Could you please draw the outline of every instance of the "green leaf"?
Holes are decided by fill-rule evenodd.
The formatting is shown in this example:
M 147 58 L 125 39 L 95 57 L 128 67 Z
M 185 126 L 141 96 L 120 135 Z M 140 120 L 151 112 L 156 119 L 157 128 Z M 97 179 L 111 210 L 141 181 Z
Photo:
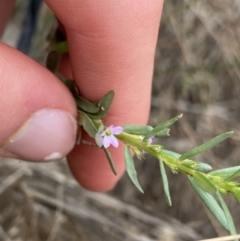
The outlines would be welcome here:
M 88 135 L 92 137 L 93 138 L 95 138 L 95 136 L 97 132 L 97 130 L 94 124 L 89 116 L 83 112 L 80 112 L 80 125 L 82 125 L 84 130 L 88 133 Z
M 212 168 L 209 164 L 201 162 L 194 161 L 187 159 L 183 161 L 181 161 L 182 166 L 183 165 L 186 166 L 198 171 L 203 172 L 207 172 L 211 170 L 212 170 Z
M 214 176 L 218 176 L 224 179 L 225 180 L 230 180 L 236 177 L 240 176 L 240 166 L 236 166 L 232 167 L 222 169 L 216 170 L 215 170 L 207 174 Z
M 97 132 L 95 136 L 95 141 L 98 147 L 101 148 L 103 146 L 103 142 L 102 138 L 98 132 Z
M 196 170 L 203 172 L 207 172 L 212 170 L 212 168 L 209 164 L 201 162 L 197 162 L 196 164 L 197 164 Z
M 178 154 L 178 153 L 163 149 L 162 150 L 163 153 L 172 157 L 176 159 L 180 159 L 178 158 L 182 155 L 180 154 Z
M 192 177 L 188 177 L 189 180 L 191 185 L 202 201 L 209 210 L 220 224 L 227 230 L 229 230 L 228 225 L 228 223 L 224 213 L 222 209 L 214 197 L 214 196 L 202 190 L 195 182 Z
M 75 98 L 77 106 L 79 106 L 77 107 L 81 109 L 80 110 L 84 111 L 91 114 L 95 114 L 99 112 L 99 108 L 92 103 L 85 99 L 85 98 L 79 96 Z
M 196 155 L 205 151 L 209 149 L 226 139 L 230 137 L 233 133 L 232 130 L 231 132 L 227 132 L 219 135 L 207 142 L 183 154 L 179 159 L 180 160 L 184 160 Z
M 233 190 L 233 195 L 236 200 L 240 203 L 240 192 L 239 188 L 237 188 Z
M 198 170 L 197 168 L 198 168 L 199 163 L 198 162 L 187 159 L 188 160 L 181 161 L 181 164 L 185 166 L 189 167 L 193 169 Z
M 144 126 L 136 125 L 124 125 L 123 127 L 123 131 L 127 133 L 138 135 L 145 135 L 150 131 L 154 128 L 153 127 L 148 125 Z
M 195 169 L 202 172 L 207 172 L 211 170 L 212 170 L 212 168 L 209 164 L 200 162 L 194 161 L 187 159 L 181 161 L 183 162 L 182 164 L 187 166 Z M 162 152 L 174 158 L 179 159 L 179 158 L 181 155 L 177 153 L 170 151 L 164 149 L 163 151 L 162 149 Z M 195 168 L 194 168 L 194 164 L 197 167 Z
M 229 229 L 228 229 L 231 235 L 235 235 L 237 234 L 236 231 L 234 223 L 232 217 L 228 208 L 224 200 L 218 190 L 217 195 L 218 198 L 220 203 L 226 218 L 226 221 L 227 219 Z M 233 240 L 236 241 L 240 241 L 237 239 Z
M 137 173 L 135 169 L 134 162 L 134 161 L 131 154 L 129 147 L 126 145 L 125 144 L 124 153 L 126 169 L 127 172 L 134 185 L 137 187 L 140 192 L 144 193 L 144 192 L 141 187 L 138 181 L 137 177 Z
M 197 171 L 196 171 L 193 176 L 193 179 L 198 186 L 203 190 L 207 192 L 212 194 L 216 194 L 217 189 L 216 188 L 211 182 L 211 181 L 207 179 L 205 175 Z
M 56 45 L 54 48 L 55 51 L 60 54 L 63 54 L 68 52 L 68 45 L 67 41 L 62 41 L 64 42 L 61 42 L 57 44 Z
M 150 138 L 156 135 L 163 130 L 169 127 L 170 126 L 182 117 L 182 114 L 174 118 L 165 122 L 164 122 L 157 126 L 149 132 L 146 135 L 143 140 L 143 141 L 147 141 Z
M 76 88 L 74 80 L 68 79 L 63 78 L 62 76 L 58 74 L 58 76 L 61 80 L 67 87 L 70 91 L 71 92 L 75 91 L 75 87 Z
M 114 162 L 109 151 L 107 150 L 109 149 L 104 148 L 103 149 L 108 161 L 111 168 L 111 169 L 116 176 L 117 174 L 117 173 Z
M 160 170 L 163 182 L 164 191 L 165 195 L 166 202 L 167 202 L 169 206 L 172 206 L 171 198 L 169 188 L 168 180 L 164 165 L 164 164 L 161 160 L 159 161 L 160 165 Z
M 170 136 L 169 132 L 170 134 L 170 129 L 168 128 L 166 128 L 162 130 L 155 135 L 155 137 L 165 137 Z
M 95 141 L 99 148 L 100 146 L 100 149 L 103 145 L 103 140 L 101 136 L 100 136 L 102 132 L 104 129 L 104 125 L 101 124 L 98 128 L 98 130 L 95 136 Z
M 92 114 L 91 117 L 97 119 L 101 119 L 105 117 L 109 110 L 111 106 L 114 96 L 114 91 L 110 90 L 112 91 L 110 91 L 104 95 L 100 102 L 98 103 L 99 111 L 97 114 Z
M 104 129 L 105 128 L 103 124 L 100 124 L 98 128 L 98 133 L 101 133 Z
M 55 51 L 51 51 L 48 55 L 47 57 L 46 64 L 47 69 L 51 71 L 53 73 L 55 73 L 57 70 L 61 59 L 61 55 Z

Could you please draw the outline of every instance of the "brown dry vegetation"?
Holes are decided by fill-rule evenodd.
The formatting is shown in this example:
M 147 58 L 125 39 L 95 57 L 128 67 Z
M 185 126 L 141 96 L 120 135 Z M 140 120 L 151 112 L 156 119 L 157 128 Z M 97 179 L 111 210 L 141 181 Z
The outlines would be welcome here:
M 40 165 L 25 163 L 14 160 L 1 160 L 0 165 L 0 240 L 28 241 L 79 240 L 87 241 L 116 240 L 172 240 L 195 240 L 205 237 L 221 236 L 226 234 L 203 206 L 189 185 L 185 176 L 169 174 L 170 186 L 173 202 L 173 207 L 168 207 L 164 199 L 162 184 L 157 161 L 149 157 L 142 162 L 137 162 L 137 169 L 140 183 L 145 191 L 144 195 L 140 194 L 132 185 L 127 176 L 123 178 L 114 190 L 108 194 L 95 194 L 82 190 L 72 178 L 64 162 Z M 235 130 L 234 136 L 210 151 L 196 158 L 211 164 L 215 168 L 225 167 L 238 164 L 240 160 L 240 80 L 240 1 L 236 0 L 167 0 L 165 4 L 157 49 L 154 76 L 150 124 L 155 125 L 180 113 L 184 113 L 184 117 L 172 128 L 170 138 L 162 139 L 161 143 L 165 148 L 181 153 L 220 133 L 230 130 Z M 233 214 L 238 231 L 240 231 L 240 207 L 232 198 L 226 198 Z M 45 40 L 44 24 L 40 24 L 38 33 L 34 45 L 37 46 Z M 41 13 L 48 19 L 51 17 L 45 7 Z M 37 60 L 43 58 L 37 52 L 31 51 Z M 22 18 L 19 12 L 17 18 Z

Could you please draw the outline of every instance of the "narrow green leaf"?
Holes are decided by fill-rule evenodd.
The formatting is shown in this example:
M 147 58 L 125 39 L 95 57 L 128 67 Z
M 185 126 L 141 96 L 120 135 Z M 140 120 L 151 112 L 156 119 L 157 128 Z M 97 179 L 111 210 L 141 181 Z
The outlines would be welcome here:
M 91 114 L 95 114 L 99 112 L 99 108 L 92 103 L 85 99 L 85 98 L 79 96 L 75 98 L 77 106 L 79 106 L 77 107 L 81 109 L 80 110 L 84 111 Z
M 68 45 L 67 41 L 62 41 L 64 42 L 61 42 L 57 44 L 56 45 L 54 48 L 55 51 L 60 54 L 63 54 L 68 52 Z
M 160 170 L 162 178 L 164 190 L 165 196 L 166 201 L 169 206 L 172 206 L 171 198 L 169 188 L 168 180 L 164 165 L 164 164 L 161 160 L 159 161 L 160 165 Z
M 64 79 L 62 76 L 58 75 L 58 76 L 61 80 L 68 88 L 72 93 L 75 88 L 75 84 L 74 80 L 68 79 Z
M 169 132 L 170 134 L 170 129 L 168 128 L 166 128 L 162 130 L 155 135 L 155 137 L 165 137 L 170 136 Z
M 162 150 L 163 153 L 168 155 L 176 159 L 180 159 L 178 158 L 182 155 L 181 154 L 167 150 L 163 149 Z
M 198 162 L 187 159 L 188 160 L 181 161 L 181 164 L 185 166 L 189 167 L 193 169 L 198 170 L 197 168 L 198 168 L 199 163 Z
M 213 176 L 219 176 L 225 180 L 230 180 L 236 177 L 240 176 L 240 166 L 236 166 L 232 167 L 222 169 L 216 170 L 215 170 L 207 174 L 209 174 Z
M 103 140 L 99 133 L 97 132 L 95 136 L 95 141 L 98 147 L 101 148 L 103 145 Z
M 162 123 L 154 128 L 149 132 L 146 135 L 143 140 L 144 141 L 146 141 L 153 136 L 157 135 L 158 133 L 172 125 L 174 123 L 182 117 L 182 115 L 183 114 L 179 115 L 176 117 L 172 119 Z
M 216 194 L 217 189 L 216 188 L 211 182 L 211 181 L 206 178 L 205 175 L 197 171 L 194 174 L 193 178 L 196 184 L 203 190 L 207 192 L 212 194 Z
M 92 114 L 91 117 L 97 119 L 101 119 L 105 117 L 109 110 L 111 106 L 114 96 L 114 91 L 110 90 L 112 91 L 110 91 L 106 93 L 98 104 L 99 110 L 99 112 L 95 114 Z
M 100 136 L 102 132 L 104 129 L 104 125 L 101 124 L 98 128 L 98 130 L 95 136 L 95 141 L 99 148 L 100 146 L 100 149 L 103 145 L 103 140 L 101 136 Z
M 97 132 L 97 130 L 94 124 L 89 116 L 83 112 L 80 112 L 80 122 L 82 123 L 80 123 L 83 127 L 83 128 L 89 135 L 90 136 L 94 139 Z
M 77 88 L 76 84 L 73 79 L 67 79 L 62 75 L 58 72 L 55 73 L 55 74 L 59 79 L 60 81 L 61 79 L 61 83 L 62 81 L 73 95 L 74 97 L 78 97 L 79 95 L 78 86 Z
M 116 176 L 117 174 L 117 173 L 114 162 L 109 151 L 107 150 L 109 149 L 104 148 L 103 149 L 108 161 L 111 168 L 111 169 Z
M 191 167 L 197 170 L 203 172 L 207 172 L 211 170 L 212 170 L 212 168 L 209 164 L 201 162 L 194 161 L 187 159 L 183 160 L 182 159 L 183 165 L 185 165 L 189 167 Z M 181 155 L 177 153 L 170 151 L 164 149 L 163 151 L 162 149 L 162 152 L 173 157 L 177 159 L 179 159 Z M 194 164 L 197 167 L 195 168 L 194 168 Z
M 214 196 L 202 190 L 195 182 L 192 177 L 188 177 L 189 180 L 191 185 L 202 201 L 212 214 L 221 225 L 227 230 L 229 230 L 228 225 L 228 223 L 224 213 L 222 209 L 214 197 Z
M 127 172 L 134 185 L 137 187 L 140 192 L 144 193 L 144 192 L 141 187 L 138 181 L 137 177 L 137 173 L 135 169 L 134 162 L 134 161 L 131 154 L 129 147 L 126 145 L 125 144 L 124 153 L 126 169 Z
M 98 133 L 100 134 L 104 129 L 105 128 L 103 124 L 100 124 L 98 128 Z
M 218 190 L 217 195 L 217 196 L 221 205 L 222 208 L 225 215 L 226 221 L 227 219 L 229 229 L 228 229 L 231 235 L 235 235 L 237 234 L 236 231 L 234 223 L 232 217 L 228 208 L 224 200 Z M 240 241 L 237 239 L 233 240 L 236 241 Z
M 226 139 L 230 137 L 233 133 L 232 130 L 231 132 L 227 132 L 219 135 L 207 142 L 183 154 L 179 159 L 180 160 L 188 159 L 192 157 L 209 149 Z
M 239 188 L 237 188 L 233 190 L 233 195 L 236 200 L 240 203 L 240 192 Z
M 201 162 L 197 162 L 197 165 L 196 170 L 203 172 L 207 172 L 212 170 L 212 168 L 209 164 Z
M 55 73 L 57 70 L 61 59 L 61 55 L 55 51 L 51 51 L 48 55 L 47 57 L 46 64 L 47 69 L 51 71 L 53 73 Z
M 147 126 L 133 125 L 124 125 L 123 127 L 123 131 L 127 133 L 138 135 L 145 135 L 150 131 L 154 128 L 153 127 L 148 125 Z

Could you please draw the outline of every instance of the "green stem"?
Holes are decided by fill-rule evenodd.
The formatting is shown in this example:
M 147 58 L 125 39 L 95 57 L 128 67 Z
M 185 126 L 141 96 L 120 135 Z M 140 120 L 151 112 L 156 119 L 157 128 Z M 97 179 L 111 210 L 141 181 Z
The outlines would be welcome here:
M 126 144 L 130 146 L 133 146 L 141 150 L 142 150 L 158 159 L 159 160 L 163 161 L 171 170 L 180 171 L 188 175 L 194 176 L 193 175 L 197 171 L 180 163 L 182 162 L 160 151 L 162 147 L 159 145 L 150 145 L 146 142 L 144 142 L 138 137 L 124 132 L 116 136 L 117 138 Z
M 115 137 L 127 145 L 131 146 L 129 147 L 134 147 L 147 153 L 164 162 L 173 172 L 178 173 L 176 172 L 181 172 L 187 175 L 193 176 L 193 177 L 197 175 L 197 173 L 200 173 L 204 175 L 222 194 L 231 193 L 233 194 L 235 189 L 239 187 L 233 183 L 235 182 L 223 181 L 221 178 L 212 176 L 204 173 L 204 172 L 199 171 L 185 165 L 184 166 L 184 161 L 179 160 L 176 158 L 167 154 L 162 151 L 161 152 L 162 148 L 160 145 L 151 145 L 146 142 L 142 141 L 142 140 L 139 136 L 130 134 L 128 133 L 123 132 Z

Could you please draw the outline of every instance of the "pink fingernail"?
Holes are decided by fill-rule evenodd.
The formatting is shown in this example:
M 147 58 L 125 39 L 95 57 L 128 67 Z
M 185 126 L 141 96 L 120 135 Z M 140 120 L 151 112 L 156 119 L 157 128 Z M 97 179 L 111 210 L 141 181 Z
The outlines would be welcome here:
M 67 154 L 73 147 L 75 143 L 77 124 L 76 120 L 66 112 L 61 110 L 55 109 L 45 109 L 35 112 L 31 117 L 9 140 L 7 144 L 4 149 L 8 151 L 14 155 L 22 159 L 33 161 L 49 161 L 59 159 L 67 155 Z

